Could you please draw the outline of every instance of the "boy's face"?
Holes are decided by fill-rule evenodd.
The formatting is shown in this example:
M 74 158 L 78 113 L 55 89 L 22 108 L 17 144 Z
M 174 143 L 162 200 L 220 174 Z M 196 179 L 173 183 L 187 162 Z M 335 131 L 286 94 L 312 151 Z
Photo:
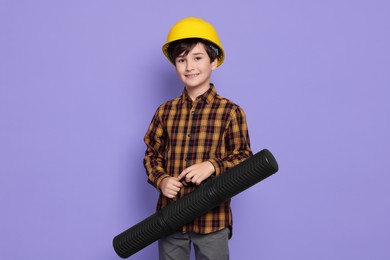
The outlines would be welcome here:
M 202 43 L 198 43 L 186 56 L 180 55 L 176 58 L 175 62 L 176 70 L 178 76 L 188 90 L 202 90 L 207 91 L 210 85 L 210 79 L 212 71 L 217 68 L 218 59 L 216 59 L 212 62 L 210 62 L 210 59 Z

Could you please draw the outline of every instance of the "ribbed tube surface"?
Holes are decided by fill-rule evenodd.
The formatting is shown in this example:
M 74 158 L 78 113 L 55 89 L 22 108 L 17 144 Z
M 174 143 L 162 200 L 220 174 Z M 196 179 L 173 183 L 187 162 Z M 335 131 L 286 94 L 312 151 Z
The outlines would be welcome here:
M 127 258 L 152 243 L 164 236 L 171 234 L 187 223 L 209 211 L 223 202 L 266 178 L 278 171 L 278 165 L 273 155 L 268 150 L 264 149 L 256 154 L 217 177 L 210 180 L 199 186 L 196 190 L 161 209 L 161 210 L 118 235 L 114 238 L 113 243 L 114 249 L 119 256 L 123 258 Z

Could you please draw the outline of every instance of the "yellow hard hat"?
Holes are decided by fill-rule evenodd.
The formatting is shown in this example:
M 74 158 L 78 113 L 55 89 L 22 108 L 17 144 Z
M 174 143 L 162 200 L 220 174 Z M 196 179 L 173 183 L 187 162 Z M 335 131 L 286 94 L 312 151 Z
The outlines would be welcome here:
M 170 62 L 174 64 L 169 55 L 168 50 L 169 45 L 173 42 L 179 40 L 191 38 L 198 38 L 206 40 L 217 46 L 219 48 L 218 59 L 218 67 L 222 64 L 225 56 L 223 48 L 218 35 L 214 27 L 209 23 L 200 18 L 191 17 L 187 17 L 177 22 L 170 30 L 167 37 L 166 42 L 162 47 L 163 54 L 169 59 Z

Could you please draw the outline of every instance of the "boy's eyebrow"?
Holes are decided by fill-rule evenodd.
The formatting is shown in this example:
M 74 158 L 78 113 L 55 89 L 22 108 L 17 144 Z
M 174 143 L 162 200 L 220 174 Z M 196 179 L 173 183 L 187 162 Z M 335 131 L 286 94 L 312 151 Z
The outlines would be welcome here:
M 199 52 L 197 53 L 193 53 L 190 55 L 205 55 L 205 53 Z M 185 57 L 189 54 L 185 55 L 184 54 L 177 56 L 177 58 L 176 59 Z

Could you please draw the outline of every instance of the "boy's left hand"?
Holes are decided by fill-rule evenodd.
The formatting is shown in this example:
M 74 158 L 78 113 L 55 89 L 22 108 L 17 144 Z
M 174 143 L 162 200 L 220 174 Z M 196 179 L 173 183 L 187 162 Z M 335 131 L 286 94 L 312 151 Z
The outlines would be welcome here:
M 182 171 L 178 177 L 178 180 L 182 180 L 184 178 L 186 182 L 191 182 L 197 185 L 200 185 L 202 181 L 203 181 L 210 177 L 215 171 L 215 169 L 212 163 L 208 161 L 206 161 L 201 163 L 195 164 L 189 167 Z

